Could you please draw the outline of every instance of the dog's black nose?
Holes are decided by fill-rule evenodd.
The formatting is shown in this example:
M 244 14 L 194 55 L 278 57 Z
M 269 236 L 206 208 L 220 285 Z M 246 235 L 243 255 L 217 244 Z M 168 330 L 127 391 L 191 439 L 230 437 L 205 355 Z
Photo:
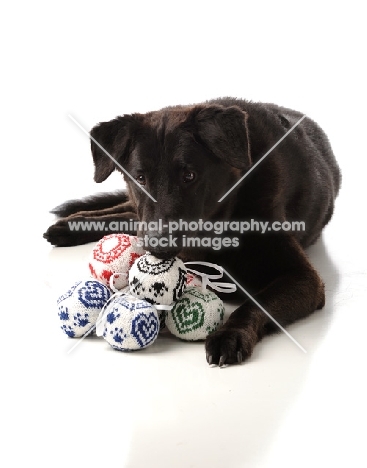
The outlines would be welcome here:
M 144 236 L 144 248 L 153 255 L 158 258 L 162 259 L 166 259 L 171 258 L 178 255 L 182 248 L 182 240 L 178 237 L 173 235 L 168 232 L 148 231 Z

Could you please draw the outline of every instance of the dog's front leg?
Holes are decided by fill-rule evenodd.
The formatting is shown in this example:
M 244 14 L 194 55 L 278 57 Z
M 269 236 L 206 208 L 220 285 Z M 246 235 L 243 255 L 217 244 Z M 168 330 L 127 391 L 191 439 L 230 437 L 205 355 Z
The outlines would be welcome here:
M 295 241 L 283 242 L 274 244 L 274 251 L 279 252 L 280 244 L 283 244 L 283 255 L 287 252 L 278 268 L 280 274 L 257 293 L 254 298 L 268 314 L 263 311 L 253 300 L 249 299 L 233 312 L 226 323 L 217 331 L 208 336 L 205 345 L 208 364 L 217 364 L 221 366 L 227 364 L 240 363 L 251 355 L 256 344 L 267 332 L 279 329 L 278 323 L 284 327 L 295 321 L 308 315 L 317 309 L 322 308 L 325 302 L 324 287 L 322 280 L 309 262 L 302 250 Z M 279 258 L 274 258 L 273 261 L 279 260 Z M 267 262 L 273 260 L 268 258 Z
M 136 220 L 137 216 L 134 207 L 130 202 L 126 202 L 111 208 L 103 210 L 89 211 L 82 211 L 61 219 L 57 220 L 55 224 L 51 225 L 45 233 L 44 238 L 53 245 L 58 246 L 73 246 L 97 241 L 106 235 L 114 233 L 121 232 L 119 226 L 129 225 L 129 220 Z M 136 235 L 136 231 L 123 229 L 124 234 Z

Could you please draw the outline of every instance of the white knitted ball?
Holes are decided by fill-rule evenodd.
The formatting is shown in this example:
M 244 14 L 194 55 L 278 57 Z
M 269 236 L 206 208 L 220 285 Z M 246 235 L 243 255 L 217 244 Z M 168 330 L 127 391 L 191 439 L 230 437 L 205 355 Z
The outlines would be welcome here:
M 58 315 L 61 322 L 61 329 L 70 337 L 80 337 L 85 335 L 96 323 L 99 314 L 111 295 L 110 290 L 103 284 L 98 281 L 93 280 L 77 281 L 65 294 L 59 297 L 57 301 L 58 309 Z
M 146 253 L 135 261 L 129 272 L 129 282 L 130 290 L 132 294 L 153 304 L 170 305 L 181 297 L 186 285 L 186 277 L 187 271 L 183 262 L 177 257 L 166 260 L 159 259 L 150 254 Z
M 109 286 L 110 277 L 114 274 L 113 284 L 115 288 L 120 290 L 128 285 L 128 272 L 135 260 L 145 253 L 144 249 L 139 246 L 139 242 L 137 236 L 130 236 L 126 234 L 112 234 L 102 238 L 93 249 L 89 263 L 89 268 L 92 276 L 105 284 Z
M 144 348 L 152 344 L 158 336 L 160 324 L 158 314 L 154 306 L 147 302 L 130 295 L 121 295 L 114 298 L 107 306 L 102 318 L 103 336 L 108 343 L 115 349 L 121 351 L 130 351 Z
M 172 334 L 184 340 L 190 341 L 203 340 L 211 333 L 217 330 L 223 322 L 224 312 L 224 306 L 222 300 L 213 292 L 208 290 L 202 291 L 195 287 L 188 287 L 180 299 L 176 302 L 171 311 L 168 312 L 165 322 L 168 329 Z

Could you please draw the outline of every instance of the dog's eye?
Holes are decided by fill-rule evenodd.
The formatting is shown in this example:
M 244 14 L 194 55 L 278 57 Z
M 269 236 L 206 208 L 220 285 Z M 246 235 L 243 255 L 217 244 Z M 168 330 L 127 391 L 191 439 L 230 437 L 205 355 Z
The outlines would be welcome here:
M 186 170 L 186 171 L 183 172 L 183 182 L 186 183 L 192 182 L 195 179 L 196 175 L 194 172 Z
M 136 177 L 136 181 L 141 185 L 145 185 L 146 183 L 146 179 L 144 175 L 141 174 Z

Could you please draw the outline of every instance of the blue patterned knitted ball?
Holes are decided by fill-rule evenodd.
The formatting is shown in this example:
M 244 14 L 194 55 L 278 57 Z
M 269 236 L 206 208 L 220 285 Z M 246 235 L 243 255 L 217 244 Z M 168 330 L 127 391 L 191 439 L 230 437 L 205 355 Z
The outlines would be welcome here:
M 165 323 L 169 331 L 177 337 L 189 341 L 204 340 L 209 334 L 215 331 L 222 325 L 224 316 L 224 306 L 222 300 L 213 292 L 209 290 L 203 291 L 195 287 L 188 287 L 183 295 L 174 305 L 171 311 L 167 312 Z
M 177 257 L 166 260 L 159 259 L 148 253 L 146 253 L 135 261 L 129 272 L 129 285 L 131 294 L 152 304 L 170 305 L 179 299 L 182 295 L 186 286 L 187 269 L 182 261 Z
M 148 302 L 129 295 L 122 295 L 114 297 L 106 308 L 99 326 L 106 341 L 115 349 L 121 351 L 130 351 L 144 348 L 152 344 L 158 336 L 160 325 L 158 314 L 155 308 Z
M 58 311 L 58 315 L 61 322 L 61 329 L 71 338 L 83 336 L 95 326 L 99 314 L 111 295 L 110 290 L 103 284 L 95 280 L 77 281 L 65 294 L 59 297 L 57 301 Z

